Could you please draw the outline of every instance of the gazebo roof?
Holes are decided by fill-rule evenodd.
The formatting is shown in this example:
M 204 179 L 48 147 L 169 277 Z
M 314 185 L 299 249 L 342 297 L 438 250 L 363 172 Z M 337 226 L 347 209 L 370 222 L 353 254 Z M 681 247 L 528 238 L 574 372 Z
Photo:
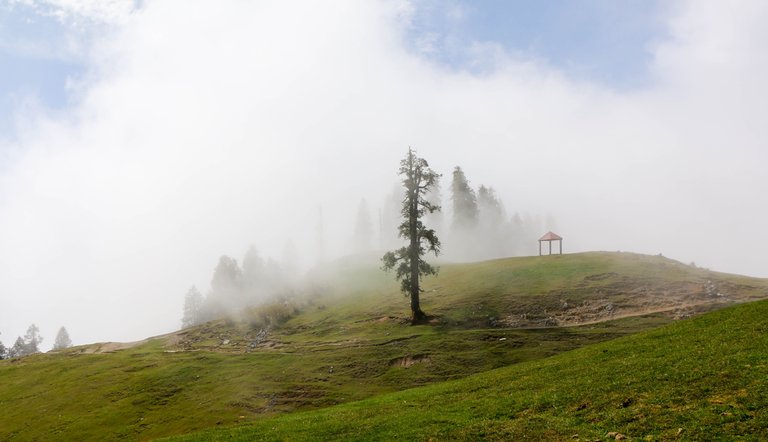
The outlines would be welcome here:
M 549 231 L 538 240 L 541 241 L 545 241 L 562 240 L 562 237 L 550 231 Z

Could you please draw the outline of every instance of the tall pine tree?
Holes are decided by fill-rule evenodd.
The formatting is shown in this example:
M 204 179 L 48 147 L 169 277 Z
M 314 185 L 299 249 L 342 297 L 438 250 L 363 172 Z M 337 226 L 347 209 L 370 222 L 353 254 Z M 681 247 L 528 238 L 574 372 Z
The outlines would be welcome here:
M 420 280 L 422 276 L 437 274 L 437 269 L 422 259 L 426 252 L 433 252 L 437 257 L 440 249 L 440 242 L 434 230 L 426 227 L 421 220 L 425 214 L 440 210 L 440 207 L 427 200 L 425 196 L 437 183 L 440 175 L 431 170 L 426 160 L 418 157 L 413 149 L 409 148 L 407 156 L 400 163 L 399 173 L 402 177 L 402 183 L 405 190 L 401 213 L 403 220 L 398 229 L 399 236 L 408 241 L 408 245 L 397 250 L 388 252 L 382 257 L 383 269 L 388 270 L 396 269 L 396 279 L 401 281 L 401 289 L 404 294 L 410 297 L 410 304 L 412 316 L 412 323 L 418 323 L 427 318 L 420 306 Z

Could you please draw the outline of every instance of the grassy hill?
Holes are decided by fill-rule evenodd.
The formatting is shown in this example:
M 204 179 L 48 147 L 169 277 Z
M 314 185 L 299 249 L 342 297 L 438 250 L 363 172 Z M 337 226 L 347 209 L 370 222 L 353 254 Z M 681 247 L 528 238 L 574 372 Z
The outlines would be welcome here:
M 428 278 L 421 306 L 436 318 L 431 325 L 409 326 L 407 302 L 390 276 L 359 260 L 315 275 L 304 299 L 297 298 L 287 321 L 276 321 L 272 309 L 286 306 L 266 306 L 248 313 L 239 321 L 218 321 L 132 345 L 97 344 L 0 363 L 0 439 L 34 440 L 54 437 L 83 440 L 122 439 L 148 439 L 220 426 L 238 425 L 298 411 L 322 408 L 470 375 L 527 361 L 533 361 L 673 322 L 677 319 L 737 303 L 768 297 L 768 280 L 711 272 L 659 257 L 620 253 L 591 253 L 546 257 L 514 258 L 469 264 L 444 265 L 438 278 Z
M 561 354 L 554 357 L 515 365 L 461 379 L 316 411 L 285 415 L 243 427 L 219 430 L 172 439 L 176 441 L 219 440 L 435 440 L 448 439 L 471 440 L 615 440 L 615 433 L 638 440 L 767 440 L 768 434 L 768 301 L 731 308 L 635 335 Z

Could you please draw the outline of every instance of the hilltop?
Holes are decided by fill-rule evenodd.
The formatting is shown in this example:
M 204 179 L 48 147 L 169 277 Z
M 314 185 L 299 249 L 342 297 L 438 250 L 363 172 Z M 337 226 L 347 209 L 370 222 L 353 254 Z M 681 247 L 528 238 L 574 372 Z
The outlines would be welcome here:
M 572 255 L 503 259 L 476 263 L 443 265 L 439 277 L 427 279 L 421 307 L 435 318 L 427 325 L 409 326 L 407 302 L 390 276 L 358 259 L 314 275 L 312 293 L 289 303 L 267 305 L 244 314 L 240 320 L 221 320 L 130 345 L 102 343 L 0 363 L 0 403 L 5 411 L 0 417 L 0 437 L 24 440 L 54 436 L 76 439 L 148 439 L 220 426 L 246 423 L 301 410 L 316 409 L 467 376 L 528 361 L 534 361 L 656 327 L 733 304 L 765 298 L 768 293 L 768 280 L 724 274 L 690 266 L 658 256 L 598 252 Z

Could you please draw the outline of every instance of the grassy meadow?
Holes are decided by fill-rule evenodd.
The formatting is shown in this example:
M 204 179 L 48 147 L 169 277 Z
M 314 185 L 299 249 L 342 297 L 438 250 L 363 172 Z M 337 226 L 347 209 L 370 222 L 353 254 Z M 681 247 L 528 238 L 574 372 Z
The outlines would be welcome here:
M 768 440 L 768 307 L 768 302 L 762 301 L 731 308 L 608 342 L 589 346 L 548 358 L 522 363 L 457 380 L 423 387 L 311 412 L 296 413 L 265 420 L 251 425 L 207 432 L 171 439 L 175 441 L 236 440 L 600 440 L 616 439 L 615 432 L 634 440 Z
M 713 272 L 659 257 L 620 253 L 591 253 L 547 257 L 513 258 L 476 263 L 443 265 L 438 277 L 427 279 L 421 306 L 433 317 L 429 324 L 413 326 L 408 323 L 408 305 L 391 276 L 378 270 L 375 263 L 348 262 L 311 276 L 312 288 L 293 299 L 288 316 L 276 322 L 269 306 L 255 309 L 236 320 L 220 320 L 128 346 L 98 344 L 0 362 L 0 440 L 144 440 L 221 428 L 223 432 L 204 433 L 196 439 L 227 437 L 297 440 L 332 437 L 388 439 L 397 434 L 418 439 L 435 438 L 498 439 L 529 434 L 536 438 L 595 437 L 605 430 L 664 437 L 682 427 L 687 434 L 702 434 L 670 417 L 670 411 L 702 406 L 700 401 L 689 404 L 669 393 L 657 401 L 644 388 L 659 382 L 648 380 L 657 372 L 643 348 L 669 355 L 670 368 L 657 370 L 671 377 L 669 388 L 683 388 L 678 379 L 711 351 L 750 344 L 737 354 L 760 354 L 760 339 L 746 339 L 742 328 L 729 334 L 713 327 L 726 320 L 734 322 L 732 310 L 757 317 L 750 309 L 765 309 L 764 304 L 752 304 L 687 321 L 678 320 L 767 296 L 768 281 Z M 711 362 L 686 376 L 709 381 L 717 364 Z M 685 332 L 695 339 L 712 334 L 716 347 L 683 341 Z M 742 382 L 739 372 L 729 365 L 723 379 Z M 751 397 L 750 391 L 722 398 L 723 404 Z M 553 428 L 551 433 L 536 432 L 538 428 Z M 647 427 L 658 418 L 659 428 Z M 753 428 L 734 423 L 733 428 Z M 650 334 L 635 334 L 657 328 Z

